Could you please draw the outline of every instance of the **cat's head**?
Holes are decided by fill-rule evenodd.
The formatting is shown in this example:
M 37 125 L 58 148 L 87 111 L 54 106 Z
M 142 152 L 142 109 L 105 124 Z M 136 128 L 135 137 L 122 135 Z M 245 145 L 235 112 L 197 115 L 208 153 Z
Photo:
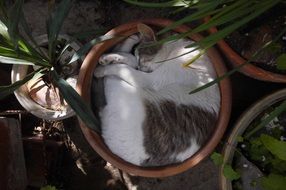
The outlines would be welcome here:
M 137 27 L 140 37 L 140 43 L 136 49 L 135 54 L 139 62 L 139 67 L 138 69 L 145 72 L 151 72 L 155 70 L 156 68 L 160 66 L 160 64 L 156 63 L 154 63 L 154 58 L 158 51 L 160 50 L 161 46 L 153 43 L 157 42 L 156 38 L 155 33 L 152 28 L 144 24 L 138 24 Z

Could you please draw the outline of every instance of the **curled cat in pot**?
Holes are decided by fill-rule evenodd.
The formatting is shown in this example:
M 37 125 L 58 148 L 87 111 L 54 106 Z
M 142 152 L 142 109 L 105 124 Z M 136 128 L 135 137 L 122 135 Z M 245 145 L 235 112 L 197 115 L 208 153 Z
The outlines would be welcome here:
M 185 54 L 191 51 L 191 48 L 184 48 L 194 42 L 188 39 L 182 39 L 165 43 L 160 46 L 143 46 L 156 40 L 153 30 L 149 27 L 143 24 L 139 24 L 138 27 L 139 34 L 132 35 L 123 42 L 115 47 L 112 52 L 102 55 L 99 61 L 100 65 L 95 69 L 94 76 L 94 84 L 99 78 L 103 78 L 103 93 L 98 93 L 99 90 L 95 90 L 94 99 L 100 99 L 103 95 L 105 99 L 105 105 L 95 105 L 99 111 L 99 116 L 101 121 L 102 135 L 105 142 L 111 151 L 123 159 L 135 165 L 148 166 L 161 166 L 181 162 L 189 158 L 201 148 L 211 135 L 216 123 L 220 106 L 220 93 L 218 85 L 214 85 L 197 93 L 190 95 L 189 92 L 194 89 L 215 79 L 216 74 L 212 64 L 207 56 L 203 55 L 188 67 L 183 67 L 183 65 L 199 53 L 198 50 Z M 92 85 L 96 88 L 99 85 Z

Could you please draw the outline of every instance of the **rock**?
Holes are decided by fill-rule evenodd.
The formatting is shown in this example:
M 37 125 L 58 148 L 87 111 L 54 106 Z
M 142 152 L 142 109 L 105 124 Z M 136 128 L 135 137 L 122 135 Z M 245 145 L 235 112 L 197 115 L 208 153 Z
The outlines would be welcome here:
M 238 171 L 240 171 L 241 176 L 240 180 L 242 184 L 242 189 L 245 190 L 263 190 L 261 186 L 259 185 L 258 181 L 263 175 L 263 173 L 251 162 L 245 157 L 242 155 L 241 154 L 235 164 L 235 165 Z M 255 184 L 257 185 L 252 185 Z

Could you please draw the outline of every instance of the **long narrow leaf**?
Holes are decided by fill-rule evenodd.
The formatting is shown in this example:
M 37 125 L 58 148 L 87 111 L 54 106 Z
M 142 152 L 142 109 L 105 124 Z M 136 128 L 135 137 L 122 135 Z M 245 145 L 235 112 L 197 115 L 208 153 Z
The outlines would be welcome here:
M 200 46 L 203 48 L 209 48 L 220 40 L 224 38 L 238 28 L 247 23 L 261 14 L 275 5 L 280 1 L 278 0 L 272 0 L 274 1 L 266 2 L 266 4 L 261 4 L 257 5 L 257 7 L 258 9 L 254 12 L 250 14 L 246 17 L 228 26 L 209 36 L 198 42 L 194 43 L 187 47 Z M 193 31 L 189 32 L 192 33 L 192 32 Z
M 286 100 L 284 100 L 279 106 L 274 109 L 274 111 L 273 111 L 264 119 L 263 120 L 263 121 L 259 123 L 260 124 L 255 127 L 255 128 L 245 135 L 245 138 L 249 138 L 258 131 L 265 127 L 265 125 L 266 125 L 276 117 L 280 115 L 280 114 L 286 110 Z
M 88 127 L 94 130 L 99 133 L 100 133 L 99 121 L 98 120 L 94 115 L 91 110 L 89 106 L 82 100 L 80 96 L 64 79 L 60 78 L 56 71 L 52 71 L 53 80 L 54 84 L 58 87 L 61 93 L 66 101 L 81 119 L 84 123 L 85 122 Z
M 7 26 L 0 20 L 0 35 L 2 35 L 5 39 L 9 39 L 10 38 L 9 35 Z
M 157 35 L 160 35 L 169 31 L 175 28 L 180 25 L 200 19 L 210 15 L 211 14 L 212 14 L 219 11 L 219 9 L 218 9 L 213 12 L 212 12 L 220 3 L 220 1 L 213 1 L 213 3 L 211 4 L 207 4 L 206 6 L 201 8 L 201 10 L 199 10 L 187 16 L 182 19 L 179 20 L 164 28 L 157 33 Z
M 1 63 L 10 64 L 15 64 L 30 65 L 36 65 L 32 62 L 30 62 L 28 61 L 15 58 L 6 57 L 2 56 L 0 56 L 0 61 Z
M 152 8 L 156 8 L 157 6 L 157 8 L 170 7 L 175 7 L 188 6 L 188 5 L 185 1 L 181 0 L 173 0 L 166 2 L 156 3 L 144 2 L 142 1 L 138 2 L 140 1 L 130 0 L 122 0 L 128 3 L 140 6 Z
M 187 10 L 189 8 L 187 7 L 180 7 L 170 13 L 172 14 L 173 15 L 174 15 L 183 11 Z
M 193 43 L 186 47 L 187 48 L 195 48 L 188 52 L 169 59 L 168 60 L 176 59 L 177 58 L 192 52 L 198 49 L 197 47 L 201 47 L 203 49 L 207 49 L 211 47 L 217 43 L 217 42 L 225 37 L 235 30 L 258 16 L 278 3 L 281 0 L 278 0 L 274 1 L 264 1 L 264 4 L 255 4 L 257 5 L 250 10 L 254 10 L 257 10 L 253 12 L 251 11 L 251 15 L 249 12 L 243 14 L 249 14 L 247 17 L 244 18 L 236 22 L 235 22 L 229 26 L 224 28 L 213 34 L 205 38 L 200 41 Z M 178 40 L 179 39 L 184 38 L 196 32 L 199 32 L 208 28 L 207 25 L 211 26 L 215 24 L 208 25 L 210 24 L 202 24 L 202 25 L 192 30 L 188 31 L 188 32 L 170 36 L 170 37 L 164 39 L 146 46 L 153 46 L 164 43 L 170 41 Z M 157 61 L 159 62 L 163 62 L 167 60 L 161 60 L 163 61 Z M 231 11 L 229 14 L 233 14 Z M 229 16 L 233 16 L 235 15 L 231 15 Z
M 6 22 L 7 14 L 5 5 L 5 1 L 3 0 L 1 0 L 0 3 L 0 17 L 3 22 L 5 19 L 5 24 Z
M 203 48 L 207 49 L 207 48 L 212 46 L 220 40 L 228 35 L 232 32 L 237 29 L 251 20 L 255 18 L 281 1 L 282 0 L 268 1 L 266 0 L 262 2 L 264 3 L 258 3 L 251 7 L 244 10 L 241 8 L 243 11 L 243 15 L 239 14 L 241 16 L 245 16 L 240 20 L 236 21 L 232 24 L 219 31 L 215 34 L 210 35 L 210 36 L 205 38 L 201 41 L 195 43 L 188 47 L 200 46 Z M 200 32 L 218 24 L 223 24 L 231 21 L 233 17 L 237 17 L 236 12 L 231 11 L 228 9 L 225 10 L 230 14 L 228 18 L 219 18 L 219 20 L 213 19 L 217 22 L 216 23 L 208 22 L 210 23 L 205 23 L 201 25 L 196 28 L 185 33 L 178 34 L 170 36 L 148 46 L 154 46 L 158 44 L 162 44 L 169 41 L 172 41 L 187 37 L 188 36 L 194 33 Z M 193 20 L 194 18 L 193 17 L 187 18 L 186 16 L 185 20 L 180 20 L 181 24 L 189 19 Z M 157 34 L 161 34 L 161 32 L 167 32 L 164 29 Z M 176 22 L 172 27 L 177 26 Z M 244 8 L 246 8 L 244 4 L 242 4 Z M 246 3 L 247 6 L 249 4 L 247 3 Z
M 34 57 L 28 54 L 20 49 L 17 52 L 10 48 L 6 47 L 0 46 L 0 60 L 2 63 L 13 64 L 21 64 L 36 65 L 45 66 L 49 67 L 50 65 L 46 62 L 36 57 Z
M 198 33 L 202 31 L 204 31 L 212 27 L 217 27 L 221 25 L 233 22 L 235 22 L 236 19 L 247 17 L 252 12 L 257 10 L 257 7 L 253 6 L 252 7 L 250 1 L 242 4 L 238 7 L 236 7 L 236 11 L 232 11 L 228 12 L 228 10 L 225 10 L 229 13 L 224 13 L 226 11 L 222 11 L 220 12 L 225 14 L 224 15 L 224 17 L 215 17 L 218 15 L 216 15 L 209 20 L 208 22 L 201 25 L 192 30 L 191 34 L 192 33 Z
M 72 57 L 68 64 L 69 64 L 76 61 L 86 54 L 91 48 L 92 47 L 95 45 L 111 39 L 118 38 L 124 38 L 123 36 L 119 37 L 121 36 L 105 35 L 103 36 L 97 37 L 92 40 L 91 41 L 87 43 L 76 52 Z
M 21 18 L 22 14 L 22 8 L 24 1 L 25 0 L 16 0 L 14 4 L 11 8 L 8 13 L 8 29 L 9 35 L 13 42 L 15 46 L 16 47 L 17 47 L 18 35 L 18 30 L 19 22 Z
M 225 6 L 224 6 L 223 10 L 219 13 L 213 16 L 212 15 L 212 19 L 216 19 L 225 15 L 226 14 L 230 12 L 234 12 L 239 13 L 238 8 L 242 6 L 243 5 L 253 3 L 258 3 L 254 1 L 244 0 L 240 0 L 238 1 L 233 1 L 232 3 Z
M 231 75 L 237 71 L 238 71 L 244 66 L 248 64 L 254 60 L 254 59 L 260 55 L 269 47 L 274 43 L 275 43 L 280 39 L 282 35 L 284 35 L 286 31 L 286 27 L 284 27 L 282 31 L 273 39 L 273 41 L 267 43 L 262 47 L 254 54 L 253 54 L 251 58 L 249 59 L 244 63 L 235 68 L 221 76 L 220 76 L 214 80 L 206 84 L 191 91 L 189 94 L 193 94 L 200 91 L 205 89 L 213 85 L 218 83 L 222 80 Z
M 265 4 L 258 4 L 252 9 L 257 11 L 255 11 L 238 21 L 234 22 L 234 23 L 228 26 L 209 36 L 198 42 L 196 42 L 187 47 L 201 46 L 202 48 L 206 49 L 212 46 L 218 42 L 220 40 L 224 38 L 231 33 L 243 25 L 247 23 L 261 14 L 275 5 L 280 1 L 278 0 L 274 1 L 267 1 L 263 3 Z M 202 25 L 192 30 L 174 37 L 170 37 L 169 39 L 164 39 L 168 41 L 171 40 L 175 40 L 177 39 L 186 37 L 194 33 L 203 31 L 203 30 L 209 28 L 204 26 L 207 26 L 205 25 L 213 26 L 213 24 L 209 25 L 210 24 L 202 24 Z M 204 27 L 203 29 L 200 27 Z
M 0 8 L 1 10 L 5 8 L 4 7 L 5 2 L 6 1 L 2 0 L 0 2 Z
M 79 33 L 75 34 L 72 36 L 70 38 L 66 43 L 65 41 L 65 46 L 63 47 L 61 51 L 57 57 L 57 61 L 59 60 L 66 50 L 70 47 L 71 47 L 71 44 L 77 41 L 77 40 L 85 38 L 91 35 L 95 36 L 102 35 L 105 33 L 106 33 L 106 29 L 99 29 L 97 30 L 93 30 Z M 102 37 L 98 37 L 96 38 L 95 38 L 89 42 L 85 44 L 85 47 L 82 47 L 82 54 L 80 48 L 79 51 L 78 49 L 79 53 L 77 52 L 74 54 L 80 56 L 74 59 L 73 60 L 75 61 L 82 57 L 83 55 L 87 53 L 87 52 L 90 48 L 92 46 L 98 43 L 96 39 Z M 68 64 L 72 63 L 74 61 L 67 63 Z M 100 39 L 97 40 L 100 41 Z
M 32 32 L 29 26 L 28 25 L 27 21 L 23 12 L 21 18 L 20 23 L 24 30 L 26 35 L 27 36 L 30 43 L 26 42 L 26 40 L 22 39 L 22 40 L 24 44 L 27 48 L 31 54 L 38 56 L 37 57 L 48 61 L 49 60 L 48 58 L 37 43 L 32 35 Z
M 230 76 L 241 69 L 241 68 L 247 64 L 249 64 L 249 62 L 246 62 L 242 64 L 228 72 L 212 81 L 195 89 L 190 92 L 189 93 L 189 94 L 193 94 L 203 90 L 213 85 L 218 83 L 224 79 Z
M 29 74 L 23 79 L 16 82 L 10 85 L 6 86 L 0 86 L 0 100 L 11 94 L 17 89 L 21 86 L 25 84 L 27 82 L 34 77 L 34 75 L 40 71 L 41 70 L 37 70 Z
M 49 53 L 48 53 L 50 58 L 51 58 L 52 63 L 55 59 L 55 47 L 58 35 L 63 24 L 65 18 L 68 14 L 72 6 L 72 0 L 62 0 L 60 3 L 49 16 L 47 23 L 48 33 L 49 44 L 48 45 Z

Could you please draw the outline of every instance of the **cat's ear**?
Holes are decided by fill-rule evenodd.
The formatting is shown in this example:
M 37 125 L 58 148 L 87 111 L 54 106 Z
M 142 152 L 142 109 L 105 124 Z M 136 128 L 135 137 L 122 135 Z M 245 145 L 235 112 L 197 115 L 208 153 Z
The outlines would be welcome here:
M 138 32 L 140 33 L 141 37 L 143 42 L 152 42 L 156 41 L 155 33 L 154 32 L 152 28 L 144 24 L 141 23 L 137 25 Z

